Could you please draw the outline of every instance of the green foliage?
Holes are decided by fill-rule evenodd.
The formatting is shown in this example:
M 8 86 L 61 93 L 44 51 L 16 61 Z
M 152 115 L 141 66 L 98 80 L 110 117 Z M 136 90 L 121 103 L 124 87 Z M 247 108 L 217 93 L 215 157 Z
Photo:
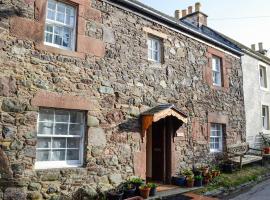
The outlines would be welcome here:
M 231 174 L 222 174 L 219 176 L 214 178 L 214 180 L 208 185 L 203 189 L 197 191 L 197 193 L 203 193 L 205 192 L 214 190 L 221 187 L 229 189 L 229 188 L 238 186 L 242 184 L 246 183 L 250 181 L 254 181 L 258 180 L 259 177 L 269 172 L 269 169 L 264 167 L 258 166 L 250 166 L 252 167 L 246 166 L 240 171 L 235 172 Z
M 157 188 L 158 185 L 154 183 L 148 183 L 147 185 L 151 188 Z
M 194 175 L 192 171 L 193 170 L 187 169 L 184 170 L 180 172 L 182 173 L 179 174 L 186 176 L 193 176 Z
M 202 180 L 204 178 L 201 176 L 195 176 L 194 179 L 197 180 Z
M 131 183 L 136 184 L 143 184 L 143 179 L 142 179 L 138 177 L 134 177 L 136 178 L 132 178 L 128 181 Z

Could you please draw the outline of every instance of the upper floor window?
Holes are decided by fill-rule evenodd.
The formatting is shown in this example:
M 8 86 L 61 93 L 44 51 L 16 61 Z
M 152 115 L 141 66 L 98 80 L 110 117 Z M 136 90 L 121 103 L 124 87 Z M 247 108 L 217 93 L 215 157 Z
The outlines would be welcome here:
M 45 44 L 56 47 L 70 50 L 74 50 L 75 48 L 75 42 L 76 34 L 75 36 L 76 30 L 75 32 L 76 22 L 76 8 L 67 4 L 58 1 L 52 0 L 48 0 L 47 7 L 46 23 L 45 34 Z
M 38 120 L 37 143 L 36 168 L 40 169 L 49 168 L 70 167 L 74 167 L 81 166 L 83 162 L 83 142 L 85 127 L 84 112 L 71 110 L 45 109 L 40 109 Z
M 260 86 L 263 88 L 267 88 L 267 80 L 266 67 L 262 66 L 260 66 Z
M 160 63 L 161 61 L 161 41 L 158 39 L 151 37 L 149 37 L 148 40 L 148 60 Z
M 268 130 L 269 130 L 269 107 L 264 105 L 262 107 L 262 123 L 263 129 Z
M 210 152 L 221 152 L 223 148 L 223 125 L 221 124 L 213 123 L 211 124 L 210 137 Z
M 214 56 L 212 58 L 212 73 L 213 85 L 218 86 L 222 86 L 222 75 L 221 62 L 221 58 Z

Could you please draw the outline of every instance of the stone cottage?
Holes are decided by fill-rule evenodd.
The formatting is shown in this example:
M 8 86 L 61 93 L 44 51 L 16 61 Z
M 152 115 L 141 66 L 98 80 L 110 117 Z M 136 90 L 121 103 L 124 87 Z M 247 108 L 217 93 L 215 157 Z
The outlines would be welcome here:
M 85 195 L 91 196 L 109 189 L 134 175 L 153 180 L 169 183 L 171 177 L 181 169 L 209 162 L 226 150 L 226 144 L 245 141 L 245 121 L 242 72 L 240 59 L 242 54 L 240 49 L 227 40 L 213 33 L 207 26 L 207 17 L 200 9 L 200 4 L 196 4 L 195 12 L 191 8 L 181 16 L 188 20 L 182 20 L 172 18 L 133 0 L 5 0 L 0 2 L 0 140 L 1 147 L 0 154 L 0 199 L 56 199 L 60 196 L 76 198 Z

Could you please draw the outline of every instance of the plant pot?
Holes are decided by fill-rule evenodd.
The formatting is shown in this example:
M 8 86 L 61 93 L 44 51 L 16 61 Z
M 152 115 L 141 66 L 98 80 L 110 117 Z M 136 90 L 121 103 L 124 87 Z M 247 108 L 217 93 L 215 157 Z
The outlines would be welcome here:
M 265 147 L 264 149 L 263 147 L 264 154 L 270 154 L 270 147 Z
M 128 198 L 136 196 L 136 187 L 129 189 L 125 188 L 124 191 L 124 199 L 127 198 Z
M 218 176 L 219 172 L 218 170 L 213 170 L 212 173 L 212 177 L 214 178 Z
M 202 173 L 205 177 L 209 172 L 209 167 L 206 167 L 202 169 Z
M 149 196 L 151 188 L 140 188 L 140 193 L 141 197 L 144 197 L 142 198 L 147 199 Z
M 203 180 L 203 184 L 206 185 L 208 185 L 210 181 L 206 176 Z
M 187 183 L 187 187 L 191 188 L 194 187 L 194 180 L 192 178 L 191 180 L 187 180 L 186 183 Z
M 107 193 L 107 199 L 110 200 L 122 200 L 123 198 L 124 192 L 121 192 L 111 191 Z
M 203 180 L 201 179 L 196 180 L 194 182 L 194 186 L 197 187 L 201 187 L 203 184 Z
M 155 187 L 151 188 L 150 191 L 149 196 L 155 196 L 157 191 L 157 188 Z
M 228 173 L 232 173 L 234 169 L 234 167 L 233 163 L 223 163 L 222 166 L 222 171 Z
M 173 177 L 173 181 L 172 181 L 174 185 L 179 186 L 185 186 L 186 182 L 186 177 L 184 176 L 181 176 L 177 177 Z
M 134 187 L 135 185 L 136 190 L 135 194 L 136 192 L 136 195 L 140 195 L 140 189 L 139 189 L 142 184 L 143 186 L 143 183 L 133 183 Z

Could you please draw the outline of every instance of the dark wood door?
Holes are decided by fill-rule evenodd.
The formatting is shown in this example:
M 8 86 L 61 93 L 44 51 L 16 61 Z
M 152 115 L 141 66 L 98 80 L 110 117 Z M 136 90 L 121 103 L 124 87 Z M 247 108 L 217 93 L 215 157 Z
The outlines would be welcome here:
M 166 174 L 165 163 L 165 147 L 164 143 L 165 135 L 165 127 L 164 129 L 165 122 L 164 120 L 160 120 L 152 125 L 152 135 L 153 133 L 152 140 L 152 179 L 155 181 L 164 182 Z

